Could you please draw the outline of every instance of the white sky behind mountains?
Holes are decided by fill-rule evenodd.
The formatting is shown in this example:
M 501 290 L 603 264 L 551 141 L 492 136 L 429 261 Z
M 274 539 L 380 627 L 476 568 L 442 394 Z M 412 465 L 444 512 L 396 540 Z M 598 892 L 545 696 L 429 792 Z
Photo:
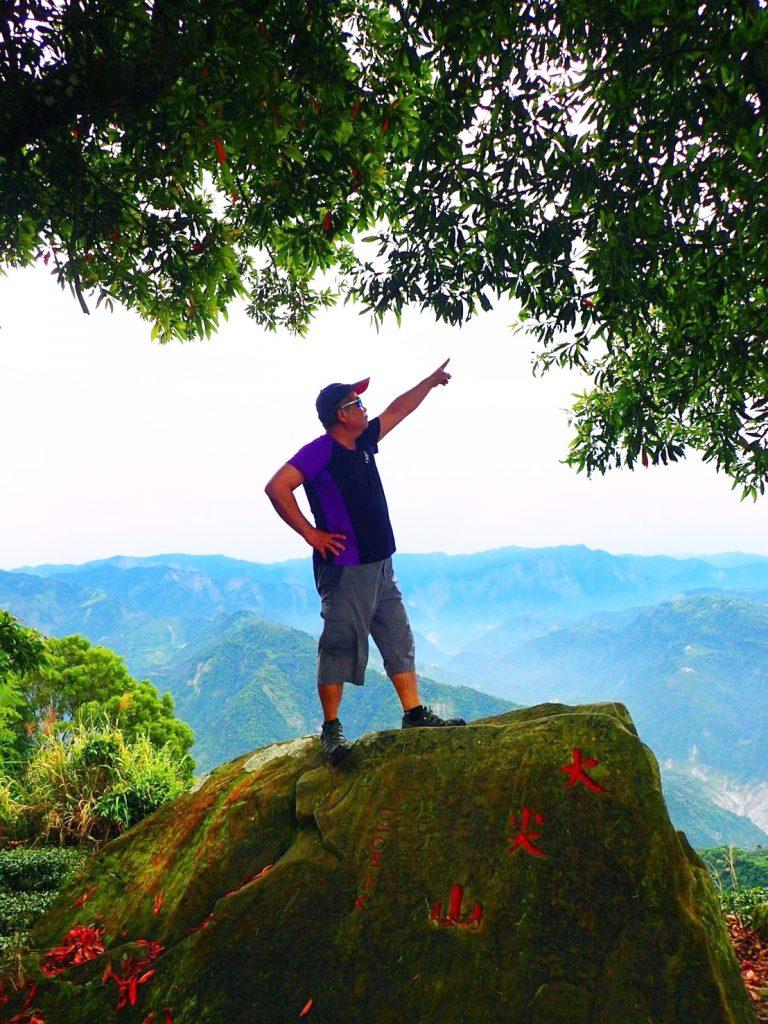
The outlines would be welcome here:
M 431 315 L 409 314 L 398 329 L 393 318 L 379 332 L 348 305 L 320 314 L 307 339 L 262 331 L 237 307 L 211 341 L 162 345 L 149 341 L 150 326 L 126 311 L 81 313 L 75 300 L 43 269 L 11 272 L 0 280 L 0 427 L 2 434 L 0 513 L 0 569 L 50 562 L 77 562 L 119 554 L 137 556 L 173 552 L 226 555 L 266 562 L 310 555 L 311 550 L 275 513 L 263 490 L 268 479 L 298 448 L 323 432 L 313 407 L 317 393 L 326 383 L 372 377 L 365 401 L 371 417 L 450 357 L 451 383 L 433 390 L 421 406 L 382 441 L 378 459 L 399 551 L 461 553 L 508 545 L 543 546 L 580 543 L 618 553 L 687 555 L 739 550 L 768 555 L 768 500 L 743 502 L 728 480 L 694 456 L 676 466 L 614 471 L 591 480 L 560 464 L 569 440 L 565 409 L 584 382 L 575 374 L 554 370 L 541 379 L 531 376 L 531 341 L 509 330 L 513 307 L 504 305 L 458 329 L 433 323 Z

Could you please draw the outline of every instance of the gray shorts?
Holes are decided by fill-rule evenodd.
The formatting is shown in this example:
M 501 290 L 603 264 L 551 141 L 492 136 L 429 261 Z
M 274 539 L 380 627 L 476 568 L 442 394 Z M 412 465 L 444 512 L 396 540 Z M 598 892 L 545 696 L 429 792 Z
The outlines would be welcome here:
M 368 656 L 368 638 L 369 632 L 381 654 L 388 676 L 415 670 L 415 649 L 413 636 L 390 557 L 382 561 L 350 566 L 323 565 L 315 570 L 316 587 L 322 599 L 321 615 L 325 623 L 318 645 L 318 670 L 317 681 L 319 685 L 347 682 L 363 686 Z

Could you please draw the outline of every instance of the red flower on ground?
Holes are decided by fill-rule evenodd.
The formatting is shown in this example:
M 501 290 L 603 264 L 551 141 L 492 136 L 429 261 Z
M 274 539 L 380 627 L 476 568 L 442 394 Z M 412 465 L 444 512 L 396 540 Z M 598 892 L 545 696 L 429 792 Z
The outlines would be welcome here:
M 146 983 L 156 972 L 156 968 L 145 969 L 164 952 L 164 947 L 155 940 L 139 939 L 134 943 L 146 948 L 147 956 L 139 961 L 127 956 L 123 962 L 121 975 L 114 971 L 111 961 L 109 961 L 102 977 L 102 985 L 110 979 L 114 980 L 118 987 L 118 1001 L 116 1005 L 116 1011 L 127 1005 L 135 1005 L 137 997 L 138 986 Z
M 41 972 L 49 977 L 102 955 L 105 951 L 103 939 L 104 927 L 93 927 L 76 926 L 67 933 L 61 946 L 49 950 L 44 956 L 40 964 Z
M 112 968 L 110 961 L 102 978 L 102 983 L 106 983 L 110 978 L 115 981 L 118 987 L 118 1001 L 115 1007 L 118 1011 L 127 1005 L 133 1006 L 136 1002 L 138 985 L 146 983 L 156 972 L 156 968 L 152 968 L 140 974 L 141 969 L 151 961 L 135 961 L 131 958 L 127 958 L 124 963 L 124 969 L 123 974 L 117 974 Z
M 71 905 L 71 909 L 78 907 L 84 906 L 88 899 L 96 892 L 97 886 L 94 886 L 90 889 L 85 892 Z

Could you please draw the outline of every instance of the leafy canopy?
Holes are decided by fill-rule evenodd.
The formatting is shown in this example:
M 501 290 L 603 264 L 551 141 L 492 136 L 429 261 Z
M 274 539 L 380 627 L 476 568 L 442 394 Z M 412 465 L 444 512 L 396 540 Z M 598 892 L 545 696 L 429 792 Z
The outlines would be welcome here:
M 190 771 L 194 766 L 188 752 L 195 740 L 191 728 L 175 717 L 173 698 L 167 693 L 159 696 L 154 686 L 146 680 L 137 681 L 129 673 L 122 658 L 107 648 L 93 646 L 83 636 L 74 635 L 61 638 L 46 638 L 47 660 L 29 669 L 17 680 L 21 703 L 17 723 L 12 723 L 22 740 L 26 739 L 25 750 L 29 754 L 38 727 L 49 733 L 56 722 L 59 729 L 72 722 L 94 726 L 108 723 L 120 730 L 126 742 L 132 743 L 144 735 L 158 750 L 168 744 L 173 753 Z
M 593 384 L 573 405 L 574 438 L 567 461 L 589 473 L 616 465 L 676 460 L 693 447 L 753 496 L 763 492 L 768 468 L 767 245 L 765 113 L 768 100 L 768 12 L 761 0 L 696 0 L 666 6 L 654 0 L 529 0 L 427 0 L 417 5 L 379 0 L 272 0 L 251 4 L 229 0 L 9 0 L 0 16 L 0 261 L 15 266 L 42 259 L 81 300 L 118 301 L 153 321 L 160 341 L 209 335 L 235 296 L 245 298 L 257 323 L 303 332 L 317 308 L 334 300 L 331 291 L 312 285 L 319 271 L 333 271 L 337 293 L 357 300 L 378 319 L 412 304 L 456 325 L 503 296 L 514 298 L 539 347 L 538 369 L 556 364 L 582 368 Z
M 25 673 L 41 667 L 46 663 L 47 657 L 44 638 L 35 630 L 25 627 L 6 610 L 0 608 L 0 772 L 6 761 L 19 752 L 20 728 L 25 722 L 27 708 L 19 678 Z

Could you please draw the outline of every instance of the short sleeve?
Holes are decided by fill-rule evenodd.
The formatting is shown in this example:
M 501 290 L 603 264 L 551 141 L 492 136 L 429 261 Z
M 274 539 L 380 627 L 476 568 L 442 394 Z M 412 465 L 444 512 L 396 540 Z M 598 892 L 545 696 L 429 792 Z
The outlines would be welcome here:
M 307 481 L 313 480 L 325 469 L 329 462 L 332 450 L 333 440 L 330 435 L 323 435 L 305 446 L 289 459 L 287 463 L 298 469 L 305 477 Z
M 362 447 L 366 447 L 372 450 L 375 455 L 378 451 L 378 442 L 381 427 L 380 422 L 380 417 L 376 417 L 371 420 L 365 430 L 358 439 L 358 445 Z

